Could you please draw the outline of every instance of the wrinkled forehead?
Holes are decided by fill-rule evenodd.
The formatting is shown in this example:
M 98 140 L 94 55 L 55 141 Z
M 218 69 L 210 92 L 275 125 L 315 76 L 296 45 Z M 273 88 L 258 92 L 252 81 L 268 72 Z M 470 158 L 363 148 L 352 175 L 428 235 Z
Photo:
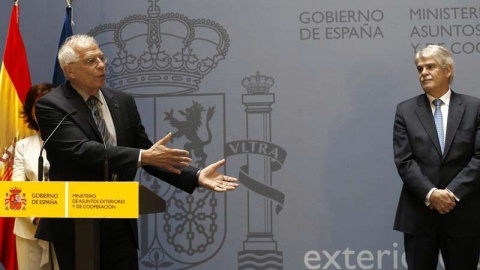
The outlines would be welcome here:
M 100 49 L 97 44 L 93 43 L 89 44 L 84 45 L 86 46 L 82 46 L 80 45 L 75 47 L 75 50 L 79 56 L 79 57 L 84 59 L 94 57 L 98 57 L 103 55 L 103 53 Z
M 434 64 L 439 65 L 439 63 L 437 59 L 432 55 L 427 56 L 421 55 L 417 60 L 417 66 L 431 65 Z
M 443 68 L 443 67 L 439 58 L 434 55 L 430 54 L 432 55 L 423 55 L 416 59 L 416 63 L 415 64 L 418 69 L 418 67 L 431 66 L 437 66 Z

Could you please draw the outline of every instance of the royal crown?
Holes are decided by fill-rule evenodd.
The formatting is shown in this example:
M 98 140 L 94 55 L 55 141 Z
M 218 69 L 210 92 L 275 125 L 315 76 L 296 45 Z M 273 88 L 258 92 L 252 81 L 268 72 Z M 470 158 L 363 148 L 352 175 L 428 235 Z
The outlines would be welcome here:
M 247 89 L 248 94 L 267 94 L 272 86 L 274 85 L 274 78 L 269 76 L 261 75 L 257 70 L 256 74 L 249 77 L 245 77 L 242 81 L 242 86 L 246 89 Z
M 171 13 L 161 14 L 160 8 L 157 4 L 158 0 L 148 0 L 150 4 L 146 15 L 132 15 L 125 18 L 118 23 L 112 23 L 100 25 L 89 31 L 88 35 L 95 37 L 104 53 L 110 56 L 111 60 L 107 66 L 106 77 L 109 87 L 124 91 L 135 88 L 142 88 L 142 93 L 135 91 L 136 94 L 158 94 L 189 93 L 198 90 L 198 86 L 203 78 L 216 67 L 219 62 L 225 58 L 229 47 L 230 41 L 226 30 L 216 22 L 206 19 L 198 19 L 192 20 L 179 13 Z
M 17 187 L 13 187 L 15 188 L 10 188 L 10 192 L 15 195 L 17 195 L 21 193 L 22 191 L 22 189 Z

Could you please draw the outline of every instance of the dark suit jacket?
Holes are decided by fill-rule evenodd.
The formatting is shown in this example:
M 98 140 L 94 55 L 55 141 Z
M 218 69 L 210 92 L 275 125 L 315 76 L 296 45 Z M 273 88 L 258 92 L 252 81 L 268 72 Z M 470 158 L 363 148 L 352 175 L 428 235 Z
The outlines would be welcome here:
M 395 118 L 393 136 L 394 162 L 403 181 L 403 185 L 397 210 L 394 229 L 410 234 L 429 233 L 435 232 L 437 226 L 443 226 L 448 235 L 455 236 L 469 236 L 478 235 L 480 230 L 480 196 L 479 192 L 480 162 L 480 100 L 470 96 L 457 94 L 452 91 L 449 110 L 444 154 L 442 156 L 431 108 L 427 96 L 424 94 L 398 104 Z M 436 210 L 430 210 L 425 204 L 426 195 L 434 187 L 441 189 L 450 189 L 460 200 L 450 213 L 441 216 Z
M 101 137 L 91 113 L 86 103 L 68 82 L 43 97 L 36 104 L 36 114 L 42 136 L 44 140 L 50 135 L 56 126 L 65 115 L 74 110 L 78 110 L 77 114 L 67 117 L 45 146 L 50 164 L 50 181 L 104 181 L 103 174 L 105 150 Z M 148 149 L 152 144 L 145 132 L 133 97 L 124 93 L 103 88 L 102 92 L 112 116 L 117 137 L 117 146 L 107 146 L 110 173 L 118 175 L 117 181 L 133 181 L 136 174 L 139 154 L 140 149 Z M 51 219 L 42 219 L 37 230 L 36 237 L 56 243 L 60 242 L 73 241 L 74 233 L 73 219 Z M 149 173 L 187 192 L 192 193 L 199 183 L 196 176 L 197 169 L 190 167 L 181 169 L 182 174 L 177 175 L 162 169 L 151 166 L 142 167 Z M 132 231 L 134 238 L 138 241 L 136 220 L 131 220 Z

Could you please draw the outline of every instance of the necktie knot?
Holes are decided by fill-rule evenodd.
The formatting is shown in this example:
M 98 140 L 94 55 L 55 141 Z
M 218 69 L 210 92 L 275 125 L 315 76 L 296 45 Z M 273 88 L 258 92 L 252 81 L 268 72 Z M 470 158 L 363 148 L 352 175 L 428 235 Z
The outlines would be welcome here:
M 94 117 L 99 117 L 100 115 L 99 111 L 98 110 L 97 103 L 99 102 L 98 98 L 94 96 L 90 96 L 87 100 L 87 103 L 90 109 L 91 110 Z
M 434 99 L 436 100 L 433 100 L 433 104 L 434 103 L 436 107 L 440 107 L 442 103 L 442 100 L 438 99 Z
M 94 96 L 90 96 L 87 100 L 87 103 L 91 109 L 95 106 L 97 105 L 97 103 L 98 99 Z

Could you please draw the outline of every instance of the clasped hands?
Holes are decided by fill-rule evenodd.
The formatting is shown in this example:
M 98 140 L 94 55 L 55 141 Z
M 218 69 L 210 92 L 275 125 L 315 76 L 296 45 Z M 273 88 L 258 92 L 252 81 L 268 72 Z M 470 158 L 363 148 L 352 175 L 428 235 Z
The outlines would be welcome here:
M 456 200 L 454 194 L 448 190 L 444 189 L 437 189 L 432 192 L 429 199 L 430 203 L 429 207 L 431 210 L 433 209 L 437 210 L 440 214 L 445 214 L 450 212 L 456 205 Z
M 181 171 L 177 168 L 184 167 L 188 167 L 192 160 L 189 156 L 189 152 L 185 150 L 169 148 L 164 145 L 172 139 L 172 133 L 168 133 L 165 137 L 158 141 L 147 150 L 142 151 L 141 160 L 142 165 L 151 165 L 163 168 L 175 174 L 181 174 Z M 206 167 L 201 170 L 198 176 L 198 182 L 200 186 L 219 192 L 223 192 L 236 189 L 238 186 L 236 178 L 230 177 L 219 173 L 218 169 L 225 164 L 225 159 L 223 159 Z

